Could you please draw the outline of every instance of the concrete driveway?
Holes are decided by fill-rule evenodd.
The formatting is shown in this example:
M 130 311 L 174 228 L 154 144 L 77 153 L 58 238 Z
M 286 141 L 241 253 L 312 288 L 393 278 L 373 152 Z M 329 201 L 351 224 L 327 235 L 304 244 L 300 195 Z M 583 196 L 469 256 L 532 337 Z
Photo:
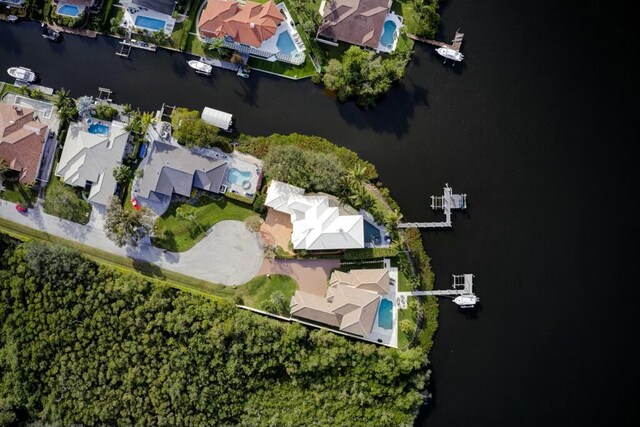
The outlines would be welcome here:
M 0 217 L 36 229 L 44 231 L 53 235 L 78 242 L 114 254 L 152 263 L 162 268 L 211 282 L 227 285 L 237 285 L 247 282 L 256 275 L 263 261 L 263 251 L 257 233 L 248 231 L 242 221 L 223 221 L 213 226 L 202 240 L 188 251 L 180 253 L 168 252 L 145 243 L 136 248 L 129 247 L 119 248 L 105 236 L 103 229 L 103 209 L 98 209 L 94 204 L 89 224 L 83 225 L 43 213 L 41 206 L 36 206 L 23 215 L 15 209 L 15 204 L 0 199 Z

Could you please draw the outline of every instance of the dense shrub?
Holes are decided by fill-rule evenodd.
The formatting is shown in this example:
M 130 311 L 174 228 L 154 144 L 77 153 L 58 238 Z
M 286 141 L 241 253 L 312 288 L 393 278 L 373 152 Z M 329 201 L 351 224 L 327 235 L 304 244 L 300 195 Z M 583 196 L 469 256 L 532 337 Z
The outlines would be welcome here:
M 359 342 L 328 332 L 270 319 L 219 302 L 151 283 L 141 276 L 121 273 L 107 267 L 100 267 L 73 251 L 39 243 L 9 244 L 0 239 L 0 250 L 11 254 L 0 263 L 0 373 L 0 424 L 99 425 L 242 425 L 372 426 L 411 425 L 423 400 L 421 393 L 428 375 L 425 354 L 421 349 L 400 351 Z M 272 308 L 281 309 L 289 302 L 274 296 Z

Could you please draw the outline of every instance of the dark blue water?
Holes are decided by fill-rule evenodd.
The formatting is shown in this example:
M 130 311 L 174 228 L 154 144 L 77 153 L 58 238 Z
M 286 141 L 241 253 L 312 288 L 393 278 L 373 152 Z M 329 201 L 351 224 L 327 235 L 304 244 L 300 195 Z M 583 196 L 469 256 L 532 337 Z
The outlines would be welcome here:
M 250 79 L 238 79 L 233 73 L 216 71 L 210 80 L 191 72 L 182 54 L 134 52 L 130 61 L 117 58 L 117 41 L 104 38 L 93 40 L 68 36 L 61 45 L 41 39 L 36 24 L 0 25 L 0 70 L 19 64 L 39 71 L 44 85 L 71 89 L 73 95 L 97 95 L 98 85 L 114 90 L 116 102 L 127 102 L 146 110 L 157 109 L 163 102 L 200 109 L 205 105 L 235 114 L 240 131 L 256 135 L 297 132 L 320 135 L 350 148 L 377 165 L 381 178 L 400 204 L 407 220 L 433 220 L 439 217 L 429 210 L 429 195 L 440 193 L 445 182 L 468 195 L 469 210 L 454 216 L 454 230 L 424 233 L 427 252 L 432 256 L 438 287 L 450 287 L 452 274 L 473 273 L 482 305 L 474 314 L 463 314 L 448 300 L 441 303 L 440 327 L 431 356 L 434 374 L 432 405 L 419 416 L 418 425 L 617 425 L 637 415 L 640 399 L 636 303 L 640 294 L 635 268 L 640 234 L 638 220 L 635 113 L 639 92 L 633 13 L 602 2 L 520 2 L 504 0 L 469 1 L 453 0 L 445 2 L 440 39 L 449 40 L 459 26 L 465 33 L 463 66 L 444 65 L 430 47 L 419 46 L 404 80 L 373 111 L 363 112 L 352 104 L 337 104 L 310 82 L 294 82 L 253 72 Z

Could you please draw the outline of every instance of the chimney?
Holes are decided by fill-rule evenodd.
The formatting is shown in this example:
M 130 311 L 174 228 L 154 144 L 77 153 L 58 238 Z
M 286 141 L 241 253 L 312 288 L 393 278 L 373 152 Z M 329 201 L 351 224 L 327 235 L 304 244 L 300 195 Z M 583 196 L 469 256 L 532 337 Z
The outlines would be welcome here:
M 250 28 L 254 29 L 255 27 L 255 23 L 251 22 L 250 24 Z

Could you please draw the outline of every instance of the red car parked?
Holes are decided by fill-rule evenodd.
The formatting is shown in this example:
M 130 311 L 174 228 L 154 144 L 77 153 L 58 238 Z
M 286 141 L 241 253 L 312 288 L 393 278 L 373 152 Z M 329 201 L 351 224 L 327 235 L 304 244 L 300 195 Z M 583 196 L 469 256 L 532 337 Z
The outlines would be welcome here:
M 23 213 L 27 212 L 28 208 L 20 204 L 16 204 L 16 210 L 21 213 Z

